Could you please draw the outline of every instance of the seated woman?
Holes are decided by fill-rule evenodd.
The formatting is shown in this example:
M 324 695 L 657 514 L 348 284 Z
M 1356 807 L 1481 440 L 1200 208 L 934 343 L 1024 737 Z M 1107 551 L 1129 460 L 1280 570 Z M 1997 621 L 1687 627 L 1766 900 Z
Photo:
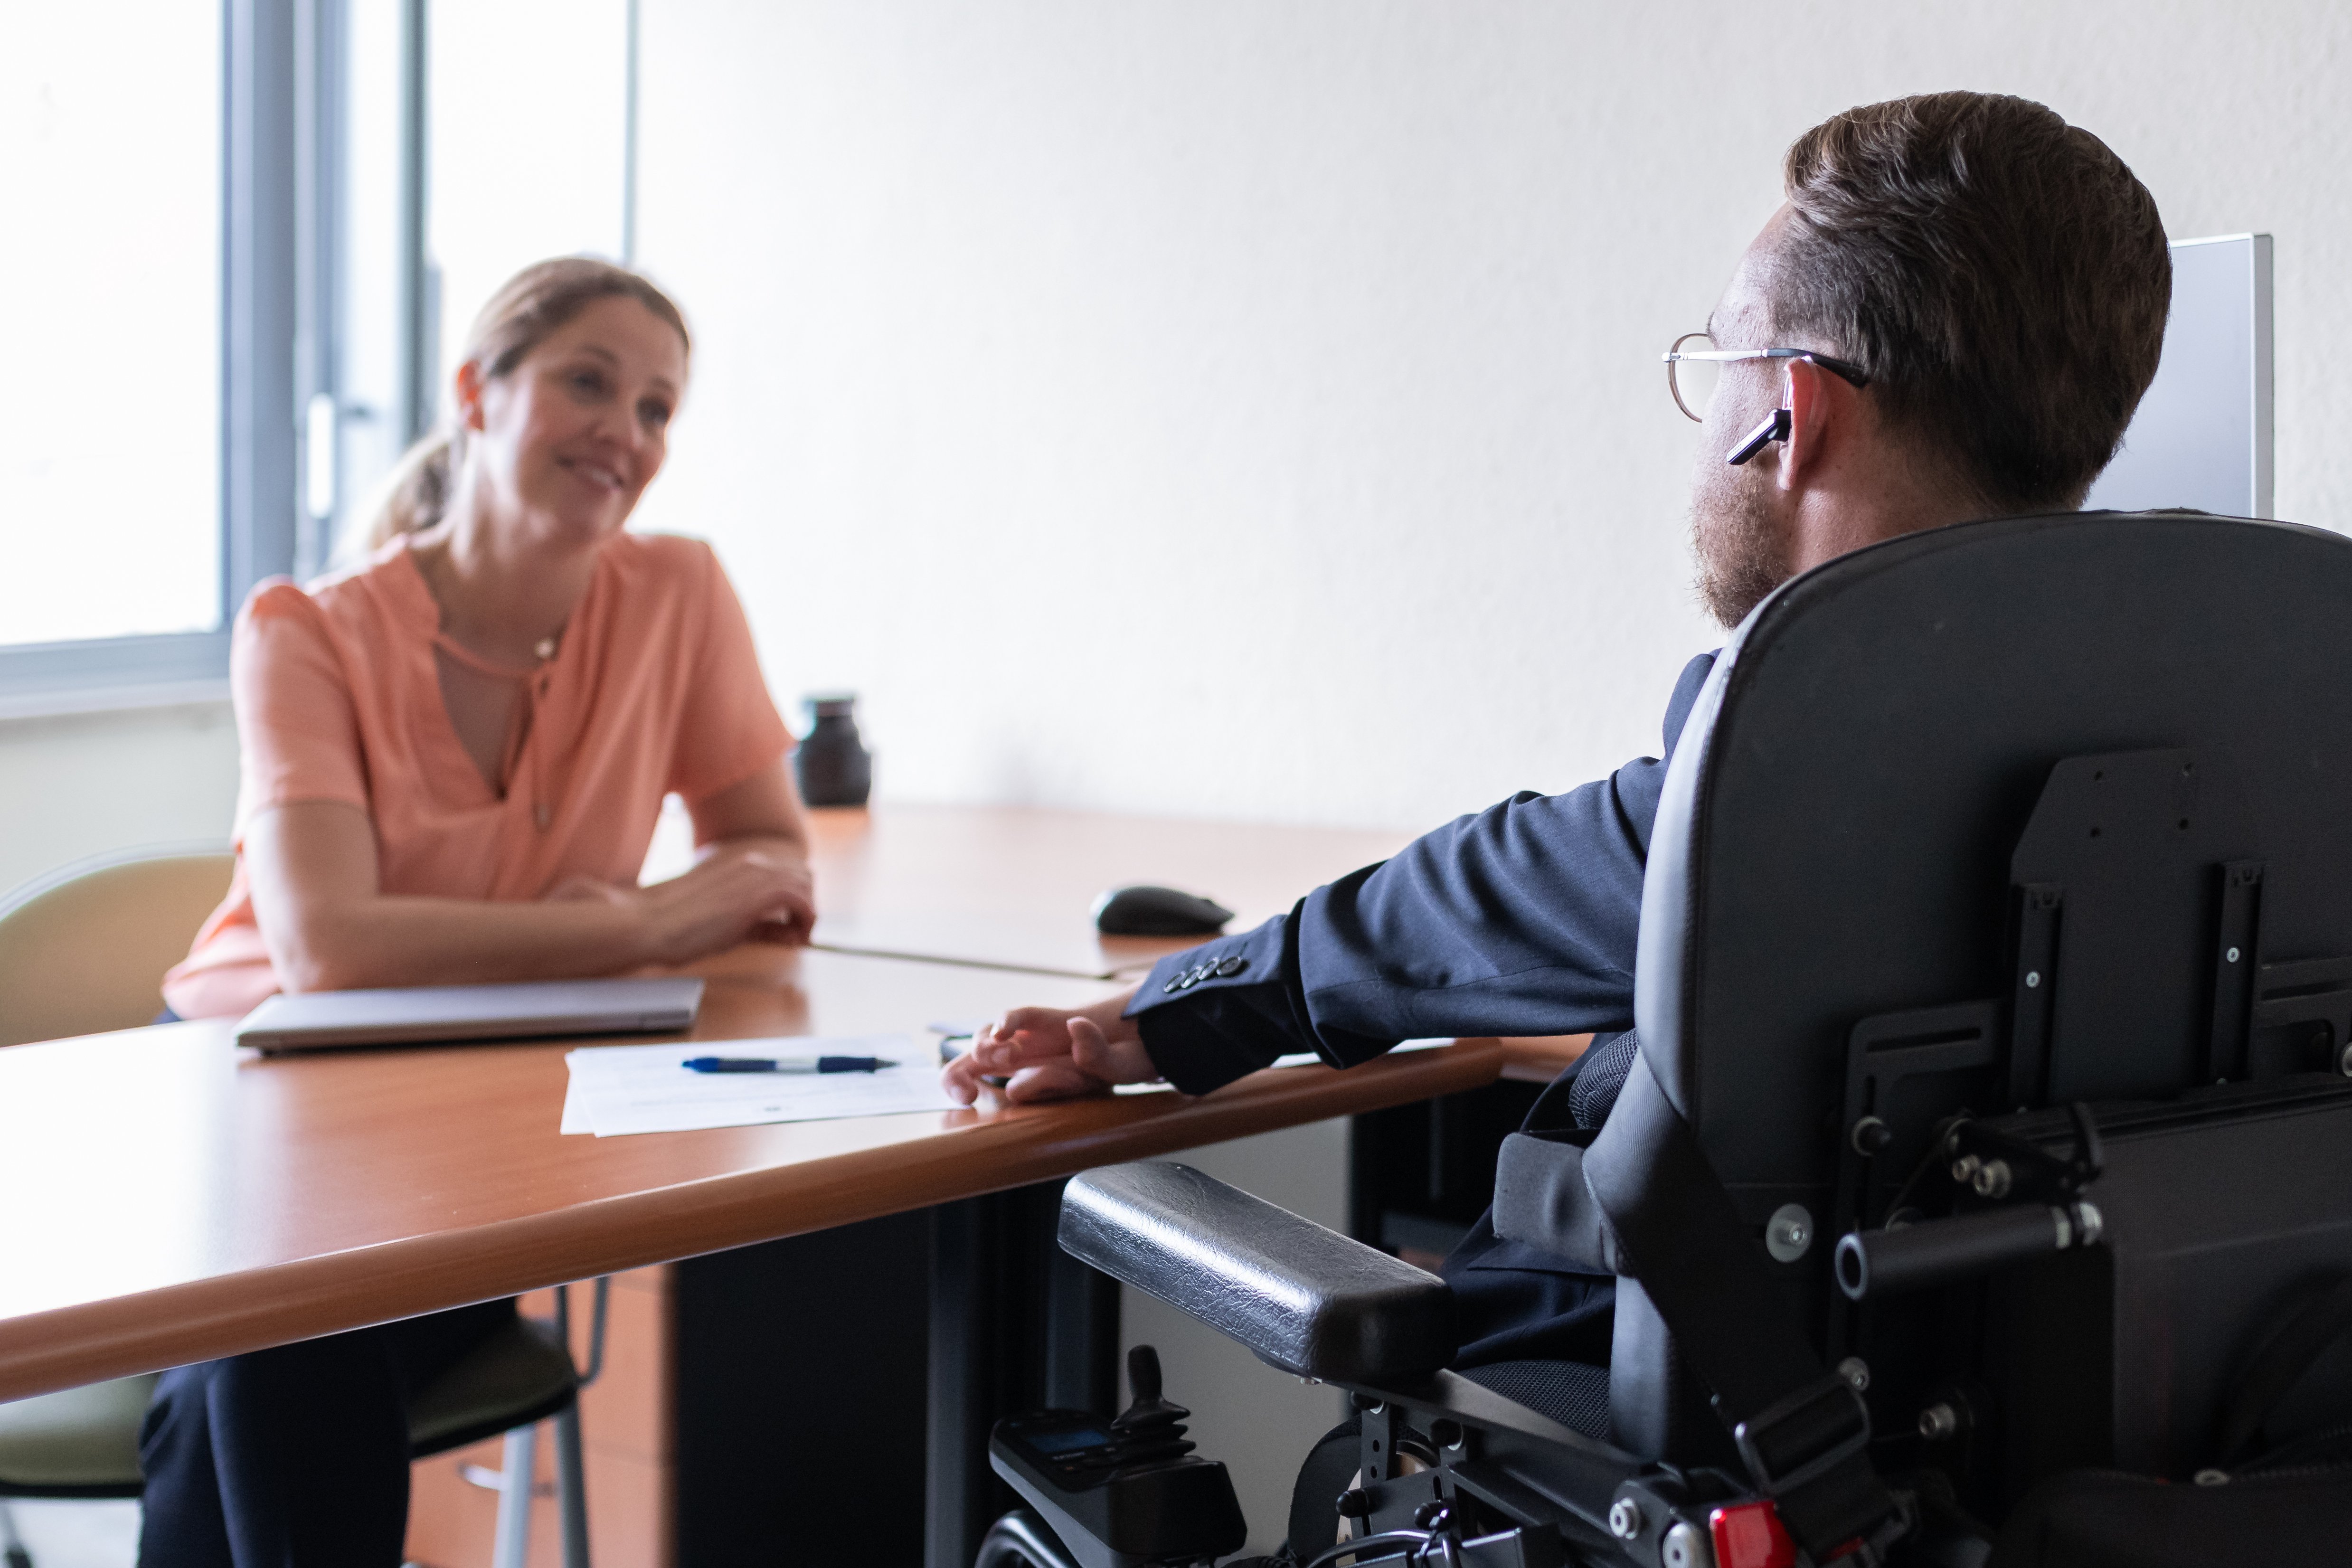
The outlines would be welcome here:
M 584 976 L 689 960 L 753 939 L 803 942 L 814 921 L 802 812 L 783 763 L 790 738 L 763 686 L 742 609 L 706 544 L 622 530 L 665 458 L 667 430 L 688 381 L 689 334 L 675 305 L 640 276 L 579 258 L 526 268 L 484 308 L 454 379 L 455 419 L 404 460 L 364 564 L 301 587 L 281 578 L 257 585 L 235 626 L 231 674 L 243 755 L 236 877 L 163 990 L 179 1016 L 239 1015 L 273 992 Z M 162 1380 L 142 1438 L 146 1489 L 141 1562 L 148 1565 L 398 1564 L 408 1503 L 407 1399 L 513 1313 L 506 1300 L 180 1369 Z M 701 854 L 687 875 L 647 889 L 635 886 L 664 795 L 685 798 Z

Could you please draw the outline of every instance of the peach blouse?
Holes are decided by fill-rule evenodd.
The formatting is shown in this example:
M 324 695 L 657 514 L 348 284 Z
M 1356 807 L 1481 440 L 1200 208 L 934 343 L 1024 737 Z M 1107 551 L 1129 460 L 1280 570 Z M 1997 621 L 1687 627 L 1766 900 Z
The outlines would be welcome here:
M 282 577 L 257 584 L 235 623 L 230 674 L 243 762 L 236 828 L 240 859 L 226 900 L 200 930 L 189 957 L 165 975 L 163 999 L 183 1017 L 241 1015 L 279 987 L 256 922 L 242 852 L 245 829 L 263 812 L 296 801 L 340 801 L 362 808 L 374 825 L 383 893 L 510 901 L 535 900 L 574 874 L 635 886 L 666 793 L 694 802 L 740 783 L 779 760 L 792 742 L 763 684 L 743 611 L 709 545 L 682 537 L 621 533 L 608 542 L 551 658 L 530 671 L 494 671 L 524 679 L 530 721 L 500 795 L 484 777 L 450 723 L 440 689 L 436 647 L 479 669 L 491 668 L 440 636 L 438 607 L 404 539 L 394 541 L 360 567 L 300 586 Z

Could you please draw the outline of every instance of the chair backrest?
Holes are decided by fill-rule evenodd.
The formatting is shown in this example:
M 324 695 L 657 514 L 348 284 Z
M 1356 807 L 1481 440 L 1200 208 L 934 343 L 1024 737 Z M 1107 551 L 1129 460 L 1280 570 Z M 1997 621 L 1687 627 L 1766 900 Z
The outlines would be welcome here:
M 1724 650 L 1683 734 L 1664 790 L 1648 863 L 1636 984 L 1642 1059 L 1759 1235 L 1776 1210 L 1801 1205 L 1816 1242 L 1788 1271 L 1812 1322 L 1830 1310 L 1832 1229 L 1853 1152 L 1849 1060 L 1865 1020 L 1942 1006 L 1911 1033 L 1975 1047 L 1983 1059 L 1916 1091 L 1983 1114 L 2078 1099 L 2165 1096 L 2207 1079 L 2230 978 L 2221 950 L 2246 968 L 2352 954 L 2352 541 L 2315 530 L 2183 513 L 2092 514 L 1999 520 L 1917 533 L 1849 555 L 1796 579 L 1759 606 Z M 1621 1305 L 1616 1403 L 1675 1400 L 1671 1340 L 1637 1289 Z M 2258 921 L 2224 949 L 2229 907 L 2225 868 L 2252 866 L 2260 880 Z M 1664 1443 L 1670 1414 L 1620 1411 L 1639 1442 Z M 1917 1126 L 1878 1163 L 1899 1174 L 1927 1151 Z
M 186 955 L 196 931 L 226 895 L 235 861 L 227 850 L 176 846 L 171 849 L 138 851 L 74 867 L 0 903 L 0 1046 L 137 1026 L 151 1022 L 163 1005 L 159 986 L 164 972 Z

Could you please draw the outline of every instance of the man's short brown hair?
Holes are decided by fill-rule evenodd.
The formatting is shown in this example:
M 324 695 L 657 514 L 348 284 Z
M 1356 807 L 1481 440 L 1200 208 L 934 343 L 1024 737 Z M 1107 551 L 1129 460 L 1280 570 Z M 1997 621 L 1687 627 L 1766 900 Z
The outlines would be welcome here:
M 1951 91 L 1853 108 L 1803 133 L 1787 152 L 1783 175 L 1791 215 L 1768 287 L 1777 331 L 1813 335 L 1867 371 L 1886 418 L 1944 455 L 1993 509 L 2018 511 L 2075 507 L 2110 458 L 2158 366 L 2170 300 L 2170 260 L 2158 208 L 2147 190 L 2105 143 L 2043 106 L 2014 97 Z

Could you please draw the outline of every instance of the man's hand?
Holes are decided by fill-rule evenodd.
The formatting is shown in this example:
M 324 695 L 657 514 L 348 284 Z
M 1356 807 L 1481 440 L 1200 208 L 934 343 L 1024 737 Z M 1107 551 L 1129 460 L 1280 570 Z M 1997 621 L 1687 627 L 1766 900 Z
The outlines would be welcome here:
M 961 1103 L 970 1105 L 978 1099 L 985 1077 L 1008 1079 L 1000 1092 L 1013 1102 L 1048 1101 L 1103 1092 L 1113 1084 L 1151 1081 L 1160 1075 L 1143 1047 L 1135 1021 L 1121 1016 L 1134 994 L 1133 988 L 1077 1011 L 1037 1007 L 1017 1008 L 977 1031 L 971 1048 L 942 1068 L 941 1086 Z

